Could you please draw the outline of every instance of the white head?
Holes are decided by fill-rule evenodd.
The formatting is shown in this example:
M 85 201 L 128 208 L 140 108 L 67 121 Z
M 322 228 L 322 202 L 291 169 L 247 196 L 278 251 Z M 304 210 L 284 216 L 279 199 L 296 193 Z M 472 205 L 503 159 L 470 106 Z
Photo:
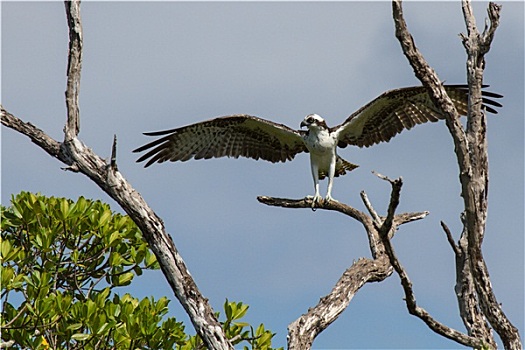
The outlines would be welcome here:
M 308 129 L 315 128 L 321 128 L 328 129 L 327 125 L 325 121 L 322 117 L 317 114 L 308 114 L 300 124 L 301 128 L 306 126 Z

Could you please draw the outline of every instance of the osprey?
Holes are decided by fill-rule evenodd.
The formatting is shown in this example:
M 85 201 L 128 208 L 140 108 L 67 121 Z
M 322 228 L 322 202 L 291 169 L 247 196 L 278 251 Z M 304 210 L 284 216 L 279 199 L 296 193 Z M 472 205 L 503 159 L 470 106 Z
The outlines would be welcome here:
M 232 115 L 217 118 L 179 128 L 161 131 L 143 133 L 149 136 L 164 136 L 133 151 L 135 152 L 149 151 L 138 158 L 137 163 L 146 160 L 145 168 L 156 162 L 175 161 L 186 161 L 190 159 L 207 159 L 217 157 L 243 157 L 266 160 L 274 163 L 292 160 L 296 154 L 303 152 L 309 153 L 315 193 L 312 199 L 312 208 L 322 199 L 319 190 L 319 180 L 328 176 L 327 201 L 334 200 L 331 195 L 334 178 L 358 167 L 337 155 L 337 147 L 343 148 L 349 145 L 368 147 L 375 144 L 388 141 L 404 129 L 410 129 L 418 124 L 437 121 L 444 118 L 443 113 L 434 106 L 425 88 L 421 86 L 403 88 L 387 91 L 352 114 L 340 125 L 330 128 L 322 117 L 316 114 L 307 115 L 300 125 L 304 130 L 295 130 L 284 125 L 249 115 Z M 445 89 L 453 102 L 460 115 L 466 115 L 468 110 L 468 87 L 464 85 L 446 85 Z M 483 91 L 483 106 L 487 112 L 498 114 L 492 106 L 501 108 L 501 104 L 489 98 L 502 98 L 499 94 Z

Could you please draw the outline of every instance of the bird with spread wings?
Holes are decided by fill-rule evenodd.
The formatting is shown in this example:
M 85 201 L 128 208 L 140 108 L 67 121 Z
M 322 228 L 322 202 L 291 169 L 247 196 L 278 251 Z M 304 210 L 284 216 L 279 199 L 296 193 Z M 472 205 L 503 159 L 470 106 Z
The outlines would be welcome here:
M 318 114 L 307 115 L 300 124 L 301 130 L 295 130 L 284 125 L 250 115 L 233 115 L 221 117 L 170 130 L 143 133 L 149 136 L 163 136 L 133 151 L 135 152 L 147 151 L 136 162 L 146 161 L 145 168 L 156 162 L 174 161 L 186 161 L 190 159 L 206 159 L 224 157 L 262 159 L 273 163 L 291 160 L 299 153 L 306 152 L 310 154 L 311 169 L 315 191 L 312 202 L 312 208 L 322 199 L 319 190 L 319 180 L 328 177 L 326 200 L 334 200 L 331 195 L 334 178 L 358 167 L 337 155 L 337 147 L 343 148 L 349 145 L 368 147 L 381 142 L 386 142 L 405 129 L 410 129 L 418 124 L 437 121 L 444 118 L 443 113 L 435 107 L 424 86 L 403 88 L 387 91 L 353 113 L 341 124 L 330 128 Z M 460 116 L 468 113 L 468 87 L 464 85 L 444 85 Z M 493 99 L 503 96 L 483 89 L 482 96 L 483 108 L 490 113 L 497 114 L 495 108 L 503 106 Z

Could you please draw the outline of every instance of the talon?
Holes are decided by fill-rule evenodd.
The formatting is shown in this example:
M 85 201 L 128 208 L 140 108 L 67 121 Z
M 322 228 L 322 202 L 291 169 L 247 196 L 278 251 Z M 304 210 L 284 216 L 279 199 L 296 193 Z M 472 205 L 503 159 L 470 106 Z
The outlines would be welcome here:
M 330 195 L 327 195 L 325 198 L 326 201 L 328 202 L 332 201 L 337 202 L 339 202 Z
M 323 201 L 323 199 L 320 195 L 310 196 L 312 195 L 308 195 L 304 198 L 312 201 L 311 207 L 313 208 L 311 209 L 315 211 L 316 204 L 317 205 Z

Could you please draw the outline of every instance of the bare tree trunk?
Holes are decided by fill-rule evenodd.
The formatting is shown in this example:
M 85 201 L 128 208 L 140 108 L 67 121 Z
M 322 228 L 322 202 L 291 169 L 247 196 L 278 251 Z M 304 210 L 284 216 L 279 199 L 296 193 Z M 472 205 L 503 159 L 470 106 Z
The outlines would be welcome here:
M 80 115 L 78 101 L 80 86 L 80 76 L 82 64 L 82 27 L 80 13 L 80 1 L 65 1 L 66 12 L 69 29 L 69 54 L 68 59 L 66 100 L 67 110 L 67 120 L 64 130 L 64 142 L 60 143 L 50 137 L 43 131 L 29 123 L 25 123 L 0 106 L 1 120 L 2 124 L 24 134 L 53 157 L 68 165 L 66 169 L 86 175 L 119 204 L 140 228 L 145 239 L 156 256 L 161 268 L 175 295 L 189 316 L 198 334 L 209 349 L 233 349 L 206 298 L 202 296 L 170 236 L 166 233 L 163 222 L 149 207 L 142 197 L 127 181 L 117 169 L 116 160 L 116 140 L 114 140 L 112 156 L 109 164 L 81 142 L 77 137 L 80 127 Z
M 458 114 L 447 95 L 436 73 L 430 68 L 417 48 L 404 20 L 400 0 L 393 0 L 393 9 L 396 32 L 404 53 L 418 78 L 429 91 L 430 95 L 437 107 L 444 111 L 446 118 L 446 123 L 453 140 L 459 168 L 459 177 L 462 188 L 461 195 L 464 201 L 463 223 L 464 227 L 457 247 L 453 241 L 446 225 L 443 225 L 456 255 L 457 282 L 456 289 L 461 316 L 469 334 L 483 339 L 486 344 L 492 347 L 496 345 L 485 318 L 499 335 L 506 349 L 521 349 L 521 341 L 517 328 L 513 326 L 506 316 L 497 300 L 491 285 L 488 270 L 483 257 L 481 246 L 484 238 L 488 204 L 488 149 L 486 137 L 486 115 L 481 109 L 482 105 L 481 90 L 483 81 L 484 55 L 488 52 L 499 22 L 501 6 L 489 2 L 488 13 L 490 24 L 485 27 L 483 33 L 478 33 L 470 1 L 463 1 L 462 6 L 468 35 L 462 35 L 463 43 L 467 52 L 467 78 L 470 91 L 469 96 L 469 109 L 466 130 L 461 125 Z
M 462 3 L 469 36 L 463 39 L 469 58 L 467 63 L 470 92 L 469 112 L 466 133 L 459 121 L 459 115 L 454 105 L 447 95 L 440 80 L 417 49 L 404 20 L 400 1 L 393 0 L 393 15 L 396 27 L 396 35 L 416 75 L 427 88 L 433 101 L 446 114 L 446 123 L 453 138 L 460 171 L 460 179 L 465 206 L 463 232 L 457 246 L 448 227 L 441 223 L 456 257 L 456 291 L 461 317 L 467 329 L 468 335 L 441 324 L 416 303 L 411 281 L 395 253 L 390 240 L 397 226 L 394 213 L 399 203 L 399 196 L 402 183 L 400 179 L 393 181 L 381 176 L 392 184 L 391 201 L 386 218 L 380 218 L 374 210 L 363 192 L 363 200 L 370 212 L 371 217 L 343 204 L 323 202 L 319 208 L 339 211 L 361 222 L 367 232 L 374 260 L 360 259 L 345 272 L 331 292 L 305 314 L 289 325 L 288 349 L 309 349 L 317 335 L 339 316 L 358 290 L 367 282 L 383 280 L 390 275 L 392 268 L 399 274 L 405 294 L 405 299 L 409 312 L 423 320 L 431 330 L 460 344 L 475 348 L 495 348 L 496 344 L 490 326 L 495 329 L 507 349 L 521 349 L 521 343 L 517 329 L 508 320 L 497 302 L 491 286 L 487 268 L 481 253 L 481 245 L 484 235 L 487 210 L 488 168 L 485 115 L 481 111 L 482 101 L 481 92 L 484 63 L 483 56 L 488 50 L 498 24 L 500 7 L 491 3 L 489 7 L 490 28 L 486 28 L 482 36 L 477 32 L 469 2 Z M 260 201 L 266 204 L 298 208 L 310 208 L 308 201 L 259 197 Z M 386 265 L 385 254 L 390 263 Z
M 392 185 L 390 202 L 386 216 L 379 216 L 363 191 L 361 197 L 370 214 L 335 201 L 320 203 L 318 208 L 337 211 L 358 221 L 363 225 L 368 238 L 372 259 L 361 258 L 346 270 L 328 295 L 322 298 L 319 303 L 288 326 L 288 349 L 310 349 L 317 335 L 334 322 L 349 304 L 353 297 L 366 283 L 383 281 L 395 271 L 400 278 L 409 312 L 422 320 L 431 330 L 460 344 L 474 348 L 497 347 L 490 327 L 496 331 L 507 349 L 521 349 L 521 341 L 517 330 L 506 317 L 494 294 L 481 250 L 487 214 L 488 168 L 485 114 L 481 110 L 481 89 L 485 55 L 488 51 L 499 21 L 500 6 L 490 3 L 489 8 L 490 25 L 481 34 L 477 31 L 469 2 L 463 2 L 463 11 L 468 33 L 462 37 L 468 55 L 467 66 L 471 101 L 466 131 L 461 125 L 458 114 L 436 74 L 418 51 L 404 21 L 401 2 L 393 0 L 393 13 L 397 37 L 416 75 L 427 88 L 433 101 L 446 114 L 446 123 L 454 142 L 465 208 L 463 215 L 464 226 L 459 242 L 455 242 L 446 224 L 441 223 L 456 258 L 456 291 L 460 315 L 467 330 L 467 334 L 449 327 L 439 322 L 417 304 L 410 280 L 394 250 L 391 240 L 399 225 L 424 218 L 428 212 L 395 214 L 399 201 L 402 184 L 401 179 L 393 180 L 377 175 Z M 118 170 L 116 162 L 116 139 L 113 144 L 112 154 L 109 164 L 79 141 L 80 117 L 78 102 L 82 61 L 82 28 L 80 14 L 80 2 L 65 2 L 70 35 L 67 88 L 66 92 L 67 118 L 62 144 L 31 124 L 23 122 L 0 106 L 1 123 L 27 136 L 47 153 L 65 163 L 68 170 L 85 174 L 114 199 L 138 225 L 150 247 L 155 254 L 163 272 L 178 299 L 188 314 L 196 330 L 209 349 L 233 349 L 207 300 L 202 296 L 172 240 L 166 232 L 162 221 L 148 206 L 139 193 L 135 191 Z M 259 201 L 265 204 L 291 208 L 311 208 L 311 201 L 260 197 Z

